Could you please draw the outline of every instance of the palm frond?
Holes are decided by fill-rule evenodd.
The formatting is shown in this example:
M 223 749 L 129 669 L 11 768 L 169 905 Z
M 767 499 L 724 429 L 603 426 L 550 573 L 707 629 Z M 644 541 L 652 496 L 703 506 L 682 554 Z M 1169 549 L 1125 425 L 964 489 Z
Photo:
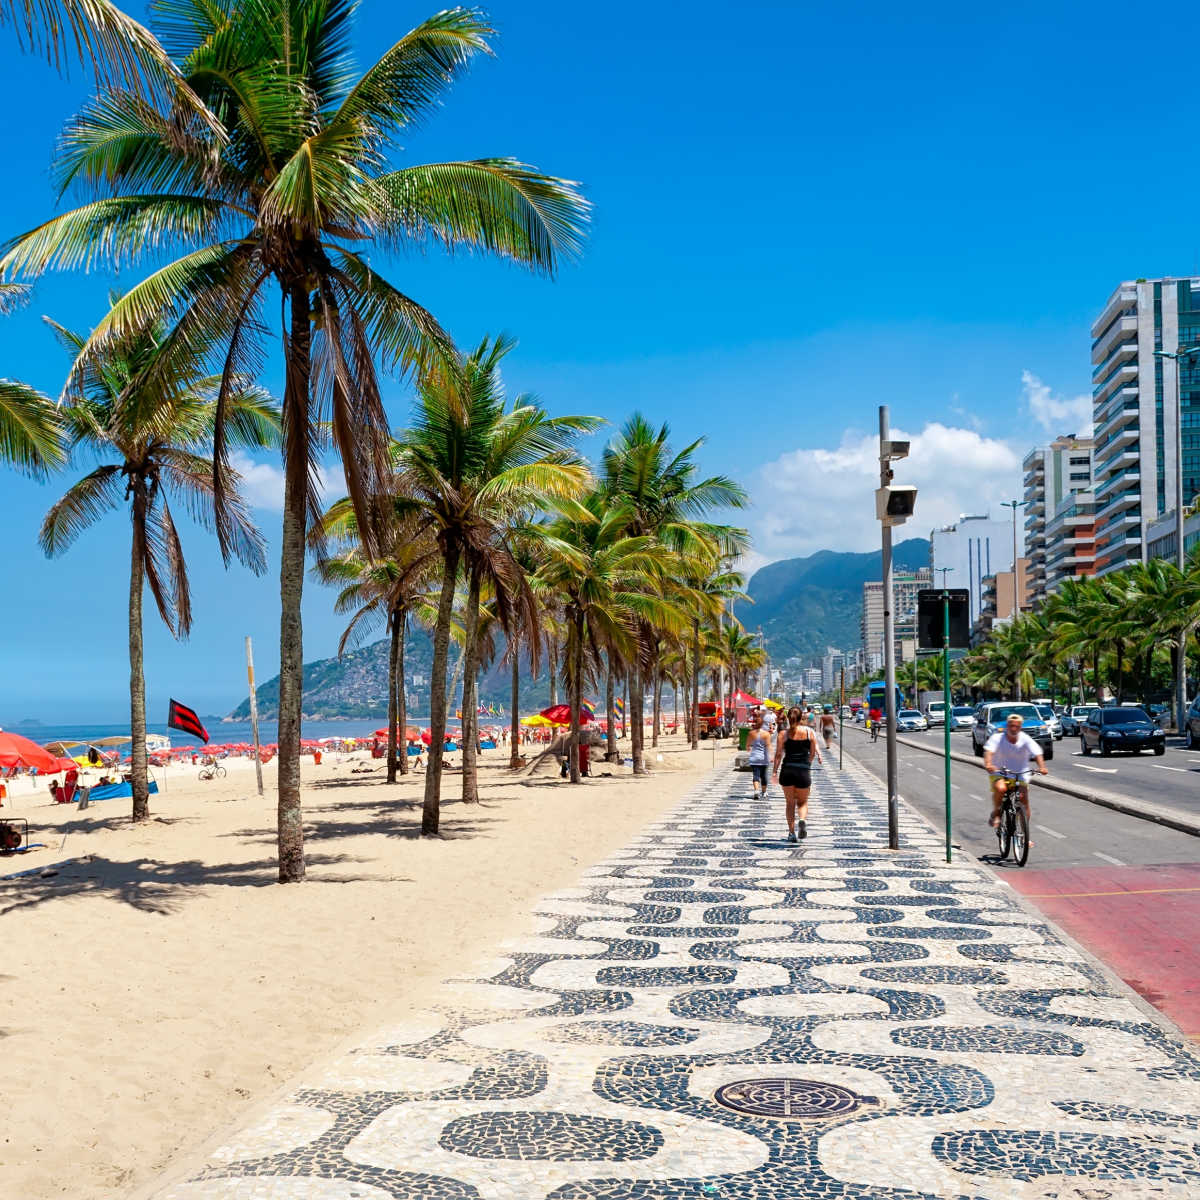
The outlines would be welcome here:
M 119 466 L 105 465 L 97 468 L 73 485 L 48 511 L 39 533 L 39 543 L 47 556 L 54 556 L 64 551 L 105 513 L 119 506 L 124 488 Z
M 0 460 L 30 475 L 42 477 L 65 462 L 61 420 L 53 401 L 27 385 L 19 382 L 0 379 Z

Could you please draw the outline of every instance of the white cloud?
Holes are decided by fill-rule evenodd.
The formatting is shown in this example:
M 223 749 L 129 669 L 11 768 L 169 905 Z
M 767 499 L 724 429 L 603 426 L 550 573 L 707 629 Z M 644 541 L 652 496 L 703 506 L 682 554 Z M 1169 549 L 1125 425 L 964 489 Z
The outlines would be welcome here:
M 230 456 L 231 465 L 242 477 L 242 493 L 251 507 L 274 512 L 282 512 L 284 493 L 284 471 L 278 464 L 257 461 L 243 451 L 235 450 Z M 318 472 L 323 501 L 330 501 L 345 495 L 345 483 L 344 474 L 340 466 L 322 467 Z
M 1053 437 L 1067 432 L 1087 436 L 1091 433 L 1093 405 L 1091 394 L 1085 394 L 1069 397 L 1053 392 L 1051 388 L 1029 370 L 1023 370 L 1022 375 L 1023 394 L 1031 416 Z
M 819 549 L 859 551 L 878 548 L 880 531 L 874 511 L 874 491 L 879 486 L 878 435 L 847 432 L 836 449 L 805 448 L 787 452 L 760 470 L 752 488 L 756 509 L 750 521 L 756 559 L 763 562 L 809 554 Z M 929 534 L 930 529 L 950 523 L 964 512 L 1001 514 L 999 501 L 1021 495 L 1020 453 L 1006 442 L 984 436 L 975 430 L 931 422 L 915 435 L 893 429 L 893 437 L 911 440 L 909 457 L 894 464 L 895 482 L 914 484 L 918 489 L 915 517 L 895 531 L 896 540 Z

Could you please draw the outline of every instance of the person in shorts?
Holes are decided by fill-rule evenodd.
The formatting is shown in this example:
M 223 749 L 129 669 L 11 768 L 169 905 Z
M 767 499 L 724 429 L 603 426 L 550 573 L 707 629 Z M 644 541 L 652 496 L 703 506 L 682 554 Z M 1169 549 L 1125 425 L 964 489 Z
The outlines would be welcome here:
M 764 727 L 762 713 L 756 710 L 751 717 L 751 726 L 747 736 L 748 763 L 752 773 L 752 784 L 755 797 L 761 795 L 766 797 L 768 788 L 768 769 L 771 735 Z
M 1004 730 L 997 732 L 990 737 L 984 747 L 984 766 L 988 772 L 991 786 L 992 810 L 989 825 L 993 828 L 998 826 L 1004 797 L 1008 781 L 1001 771 L 1009 771 L 1021 780 L 1020 795 L 1027 817 L 1031 821 L 1031 815 L 1027 783 L 1032 773 L 1031 763 L 1036 762 L 1040 775 L 1048 774 L 1041 746 L 1022 729 L 1023 721 L 1019 714 L 1013 713 L 1008 716 Z

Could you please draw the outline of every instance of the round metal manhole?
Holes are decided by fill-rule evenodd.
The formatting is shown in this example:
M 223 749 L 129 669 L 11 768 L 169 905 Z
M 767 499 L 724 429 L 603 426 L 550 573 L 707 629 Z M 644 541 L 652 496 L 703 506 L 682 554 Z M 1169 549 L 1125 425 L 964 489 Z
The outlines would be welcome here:
M 864 1105 L 876 1105 L 880 1103 L 876 1097 L 863 1096 L 841 1086 L 825 1082 L 798 1078 L 765 1078 L 739 1081 L 723 1085 L 715 1092 L 715 1098 L 722 1106 L 742 1114 L 786 1120 L 822 1120 L 848 1116 Z

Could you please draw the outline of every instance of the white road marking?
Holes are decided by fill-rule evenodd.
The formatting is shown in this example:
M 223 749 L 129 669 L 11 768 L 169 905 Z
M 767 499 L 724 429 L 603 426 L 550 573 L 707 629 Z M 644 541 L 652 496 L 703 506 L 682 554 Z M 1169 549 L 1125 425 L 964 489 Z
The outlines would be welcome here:
M 1100 852 L 1096 851 L 1092 854 L 1114 865 L 1122 866 L 1127 865 L 1122 860 Z
M 1190 773 L 1188 768 L 1181 768 L 1158 764 L 1152 764 L 1150 765 L 1156 769 L 1162 769 L 1184 773 Z
M 1040 824 L 1035 824 L 1035 828 L 1048 835 L 1058 839 L 1065 839 L 1067 835 Z
M 1083 769 L 1098 773 L 1114 774 L 1118 772 L 1118 768 L 1102 768 L 1080 763 L 1078 766 Z

